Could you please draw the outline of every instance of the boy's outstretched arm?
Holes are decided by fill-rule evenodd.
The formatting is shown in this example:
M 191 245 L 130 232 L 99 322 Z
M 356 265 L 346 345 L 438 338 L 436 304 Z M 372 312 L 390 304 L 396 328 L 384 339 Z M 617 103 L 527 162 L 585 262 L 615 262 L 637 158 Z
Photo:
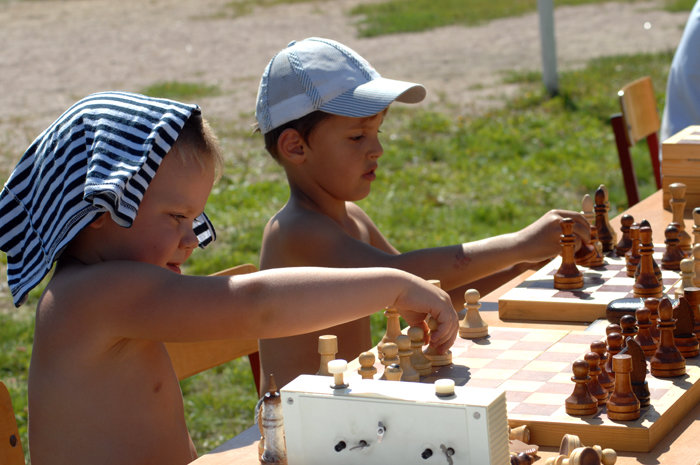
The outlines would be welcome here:
M 359 269 L 301 268 L 285 268 L 229 277 L 205 277 L 185 276 L 151 265 L 135 262 L 108 262 L 84 268 L 63 281 L 60 272 L 42 298 L 45 318 L 70 318 L 73 325 L 86 327 L 75 328 L 99 338 L 122 338 L 167 341 L 190 341 L 236 337 L 271 338 L 293 335 L 321 329 L 365 316 L 389 306 L 396 308 L 409 325 L 419 325 L 428 313 L 440 324 L 430 342 L 442 352 L 452 345 L 458 329 L 458 321 L 447 294 L 420 278 L 396 269 L 369 268 Z M 68 291 L 71 299 L 64 298 Z

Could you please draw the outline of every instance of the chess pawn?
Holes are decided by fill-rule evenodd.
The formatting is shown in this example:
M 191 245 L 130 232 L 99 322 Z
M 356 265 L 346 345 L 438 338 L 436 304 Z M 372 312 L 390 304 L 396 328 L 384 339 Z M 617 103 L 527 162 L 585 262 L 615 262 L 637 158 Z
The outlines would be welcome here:
M 694 332 L 694 319 L 693 312 L 685 296 L 681 296 L 678 300 L 677 304 L 673 307 L 673 317 L 676 321 L 676 325 L 674 331 L 674 342 L 677 348 L 685 359 L 696 357 L 700 354 L 700 347 L 697 336 Z
M 445 354 L 439 354 L 433 346 L 429 345 L 423 352 L 426 358 L 430 360 L 432 367 L 436 367 L 450 365 L 452 362 L 452 353 L 449 349 Z M 434 331 L 437 327 L 437 322 L 433 319 L 428 320 L 428 324 L 430 331 Z
M 640 227 L 635 223 L 630 226 L 629 235 L 632 243 L 631 248 L 625 253 L 626 270 L 627 277 L 634 277 L 641 257 L 639 253 L 639 231 Z
M 615 373 L 615 384 L 614 389 L 607 403 L 607 415 L 609 419 L 617 421 L 625 421 L 636 420 L 641 416 L 640 403 L 634 394 L 632 390 L 630 375 L 632 368 L 632 357 L 627 354 L 618 354 L 613 357 L 613 366 Z
M 637 334 L 637 322 L 635 316 L 627 314 L 628 315 L 624 315 L 620 318 L 621 334 L 624 340 L 626 341 L 627 337 L 635 337 Z
M 651 374 L 656 377 L 663 378 L 681 376 L 686 373 L 685 360 L 680 352 L 675 345 L 673 332 L 675 328 L 675 320 L 673 317 L 673 308 L 670 300 L 666 296 L 659 301 L 658 310 L 659 316 L 658 320 L 659 336 L 659 341 L 657 349 L 650 361 Z
M 607 344 L 608 358 L 606 364 L 606 370 L 612 379 L 614 380 L 616 374 L 612 362 L 614 355 L 618 354 L 623 348 L 624 341 L 621 334 L 618 332 L 612 332 L 607 335 Z
M 596 191 L 594 197 L 595 225 L 598 231 L 598 237 L 603 246 L 603 252 L 606 253 L 612 251 L 615 245 L 614 232 L 610 226 L 608 216 L 609 208 L 607 204 L 607 191 L 602 184 Z
M 658 311 L 659 299 L 655 298 L 648 298 L 644 300 L 644 304 L 645 308 L 649 309 L 649 317 L 651 325 L 649 329 L 650 334 L 656 345 L 658 345 L 659 336 L 658 323 Z
M 318 352 L 320 356 L 320 364 L 319 369 L 316 374 L 324 376 L 331 376 L 327 366 L 329 361 L 334 360 L 338 351 L 338 346 L 337 337 L 334 335 L 321 335 L 318 339 Z
M 374 353 L 370 351 L 367 351 L 360 354 L 359 357 L 360 368 L 358 370 L 358 374 L 364 379 L 373 379 L 377 372 L 377 369 L 374 365 L 376 359 Z
M 678 225 L 679 233 L 679 245 L 682 251 L 687 255 L 689 255 L 691 250 L 692 240 L 690 236 L 685 229 L 684 213 L 686 202 L 685 196 L 686 190 L 686 185 L 682 183 L 672 183 L 668 186 L 671 193 L 671 198 L 669 201 L 670 207 L 672 211 L 672 221 Z
M 580 212 L 588 222 L 591 228 L 591 242 L 593 245 L 597 255 L 591 258 L 587 266 L 594 267 L 602 266 L 604 262 L 603 246 L 598 237 L 598 231 L 595 224 L 594 202 L 592 198 L 589 194 L 584 194 L 582 201 L 582 211 Z
M 598 452 L 592 447 L 583 446 L 573 450 L 569 456 L 568 460 L 564 461 L 564 465 L 587 465 L 600 464 L 600 457 Z
M 589 376 L 590 380 L 588 381 L 587 386 L 590 394 L 597 400 L 598 406 L 603 406 L 606 404 L 608 397 L 608 393 L 599 382 L 599 375 L 602 373 L 599 365 L 600 359 L 599 355 L 595 352 L 589 352 L 585 354 L 584 359 L 589 364 Z
M 559 221 L 563 233 L 560 235 L 561 253 L 562 260 L 560 266 L 554 276 L 554 288 L 561 290 L 574 289 L 579 289 L 583 287 L 583 276 L 576 266 L 574 259 L 575 239 L 573 232 L 574 221 L 570 218 L 565 218 Z
M 413 353 L 411 357 L 411 363 L 420 376 L 428 376 L 432 371 L 432 366 L 430 361 L 424 354 L 422 349 L 424 338 L 424 329 L 420 326 L 413 326 L 408 329 L 407 333 L 411 341 L 411 346 Z
M 617 244 L 615 248 L 615 252 L 617 256 L 621 257 L 625 256 L 626 252 L 630 250 L 632 246 L 632 240 L 630 236 L 630 228 L 634 222 L 634 217 L 628 214 L 624 214 L 620 219 L 621 225 L 620 229 L 622 234 L 620 240 Z
M 647 408 L 650 404 L 650 393 L 646 379 L 647 367 L 645 355 L 638 343 L 632 337 L 626 338 L 626 347 L 619 353 L 631 355 L 632 367 L 630 374 L 630 380 L 633 393 L 640 403 L 640 408 Z
M 700 288 L 696 287 L 685 287 L 684 290 L 684 295 L 692 311 L 694 319 L 694 331 L 693 331 L 696 335 L 700 334 Z
M 401 381 L 409 381 L 418 382 L 420 378 L 419 374 L 411 364 L 410 360 L 413 353 L 409 336 L 402 334 L 398 336 L 397 341 L 398 353 L 402 370 Z
M 258 412 L 258 426 L 262 434 L 259 444 L 259 463 L 266 465 L 287 465 L 287 460 L 281 400 L 273 375 L 270 375 L 268 384 L 269 388 L 268 392 L 262 398 Z
M 384 313 L 387 322 L 386 327 L 386 331 L 380 342 L 377 344 L 378 354 L 380 361 L 384 356 L 383 348 L 386 343 L 395 343 L 397 337 L 401 334 L 400 317 L 398 311 L 392 307 L 387 307 Z
M 593 341 L 590 346 L 590 350 L 598 354 L 599 358 L 599 362 L 600 372 L 598 376 L 598 381 L 603 388 L 610 393 L 614 385 L 614 382 L 606 368 L 606 363 L 608 359 L 606 343 L 603 341 Z
M 530 443 L 531 435 L 530 428 L 526 425 L 521 425 L 513 428 L 508 427 L 508 431 L 509 439 L 513 440 L 516 439 L 526 444 Z
M 635 316 L 637 323 L 638 330 L 635 339 L 647 358 L 651 356 L 656 352 L 656 344 L 651 335 L 650 329 L 652 324 L 650 320 L 650 310 L 645 307 L 635 310 Z
M 654 271 L 653 264 L 653 245 L 651 232 L 651 228 L 643 225 L 640 229 L 640 243 L 639 252 L 641 256 L 639 264 L 639 273 L 635 280 L 633 291 L 635 297 L 661 297 L 663 293 L 663 287 Z
M 690 258 L 683 258 L 680 262 L 680 279 L 675 287 L 674 292 L 675 297 L 677 298 L 683 295 L 685 288 L 694 287 L 694 279 L 695 273 L 694 269 L 695 265 L 694 259 Z
M 484 322 L 480 315 L 479 310 L 481 305 L 479 301 L 480 295 L 476 289 L 468 289 L 464 295 L 465 302 L 464 307 L 466 311 L 465 317 L 459 323 L 459 336 L 466 339 L 475 339 L 488 336 L 488 324 Z
M 392 363 L 386 367 L 384 374 L 382 378 L 389 381 L 400 381 L 402 374 L 402 369 L 399 363 Z
M 595 415 L 598 411 L 598 403 L 597 399 L 593 398 L 589 392 L 587 384 L 590 380 L 589 372 L 589 364 L 584 360 L 576 360 L 572 367 L 573 375 L 571 379 L 575 384 L 573 392 L 565 401 L 565 409 L 568 415 L 575 416 Z
M 661 266 L 663 269 L 674 270 L 680 270 L 680 262 L 686 257 L 680 246 L 679 233 L 680 231 L 678 223 L 672 222 L 667 227 L 665 230 L 665 240 L 666 248 L 661 261 Z
M 384 374 L 379 378 L 383 380 L 388 379 L 389 375 L 387 372 L 389 366 L 394 364 L 400 367 L 400 359 L 398 355 L 398 348 L 397 343 L 389 342 L 384 345 L 384 356 L 381 360 L 381 362 L 385 367 Z

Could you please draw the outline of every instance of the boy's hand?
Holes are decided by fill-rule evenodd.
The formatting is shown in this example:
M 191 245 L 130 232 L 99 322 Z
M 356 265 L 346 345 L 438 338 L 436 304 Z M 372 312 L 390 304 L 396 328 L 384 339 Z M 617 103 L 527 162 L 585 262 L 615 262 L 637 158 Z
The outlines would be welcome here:
M 576 250 L 580 249 L 581 243 L 590 241 L 590 226 L 588 222 L 582 214 L 574 211 L 558 210 L 551 210 L 518 233 L 518 241 L 527 251 L 528 257 L 527 261 L 533 263 L 550 259 L 560 254 L 561 250 L 560 239 L 562 232 L 560 221 L 565 218 L 571 218 L 574 222 L 574 228 L 573 232 L 576 238 Z
M 445 353 L 453 344 L 459 328 L 459 321 L 448 294 L 437 287 L 420 278 L 411 275 L 412 280 L 403 292 L 397 299 L 394 306 L 399 313 L 410 326 L 424 325 L 427 313 L 438 323 L 437 329 L 431 333 L 430 344 L 440 353 Z

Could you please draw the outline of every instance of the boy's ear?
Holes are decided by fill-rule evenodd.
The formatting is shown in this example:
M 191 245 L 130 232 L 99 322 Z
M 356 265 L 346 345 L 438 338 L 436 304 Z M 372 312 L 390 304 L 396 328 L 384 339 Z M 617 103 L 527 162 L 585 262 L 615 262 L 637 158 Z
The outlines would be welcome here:
M 278 144 L 277 142 L 279 156 L 284 159 L 294 164 L 298 164 L 304 161 L 305 157 L 304 147 L 306 146 L 302 136 L 296 129 L 288 128 L 281 133 L 278 139 Z

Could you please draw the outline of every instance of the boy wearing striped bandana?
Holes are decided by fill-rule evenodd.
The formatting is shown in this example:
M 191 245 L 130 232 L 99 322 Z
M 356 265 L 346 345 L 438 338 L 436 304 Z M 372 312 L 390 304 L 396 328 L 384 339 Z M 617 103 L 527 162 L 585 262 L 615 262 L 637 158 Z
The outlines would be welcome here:
M 334 270 L 308 267 L 266 271 L 233 277 L 198 277 L 181 275 L 181 268 L 194 249 L 215 239 L 214 229 L 203 211 L 221 159 L 217 142 L 201 116 L 198 106 L 126 93 L 109 92 L 91 95 L 72 106 L 32 143 L 0 193 L 0 249 L 7 253 L 9 285 L 16 305 L 56 266 L 36 307 L 35 335 L 29 377 L 29 442 L 32 464 L 187 464 L 197 457 L 185 423 L 181 391 L 164 343 L 245 337 L 280 337 L 366 316 L 372 308 L 395 305 L 410 322 L 422 321 L 428 312 L 442 323 L 437 347 L 451 346 L 458 324 L 447 295 L 411 274 L 390 269 Z M 336 312 L 324 310 L 332 305 Z
M 586 219 L 577 212 L 552 210 L 521 231 L 472 242 L 400 253 L 355 202 L 368 196 L 382 153 L 379 131 L 391 102 L 418 103 L 424 98 L 426 91 L 422 85 L 382 77 L 368 62 L 353 50 L 333 40 L 313 37 L 289 44 L 271 59 L 262 76 L 257 97 L 256 118 L 268 151 L 285 170 L 290 189 L 289 201 L 268 223 L 264 232 L 261 254 L 261 269 L 295 266 L 360 267 L 369 266 L 386 266 L 405 270 L 427 279 L 439 280 L 457 308 L 462 309 L 465 290 L 473 286 L 483 295 L 528 268 L 559 254 L 560 218 L 574 218 L 577 240 L 589 241 L 590 233 Z M 267 374 L 274 372 L 276 381 L 281 385 L 302 373 L 314 373 L 317 367 L 316 341 L 319 335 L 327 333 L 338 335 L 340 358 L 353 358 L 371 346 L 368 319 L 364 318 L 350 323 L 295 337 L 259 341 L 264 384 Z

